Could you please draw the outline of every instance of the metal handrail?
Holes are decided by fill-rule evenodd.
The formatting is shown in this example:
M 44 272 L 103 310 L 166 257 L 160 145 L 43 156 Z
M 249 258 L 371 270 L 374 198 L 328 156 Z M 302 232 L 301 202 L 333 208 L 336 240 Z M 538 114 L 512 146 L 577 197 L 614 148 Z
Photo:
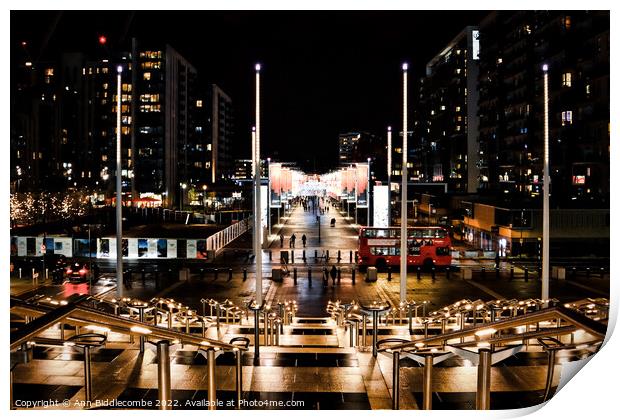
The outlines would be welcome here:
M 491 328 L 497 330 L 517 327 L 522 325 L 550 320 L 555 320 L 559 318 L 579 328 L 600 339 L 604 338 L 606 334 L 607 326 L 591 319 L 576 311 L 561 306 L 557 307 L 548 308 L 510 318 L 489 323 L 485 323 L 458 331 L 454 331 L 426 338 L 415 339 L 402 344 L 384 347 L 385 350 L 400 350 L 412 347 L 419 343 L 426 344 L 430 344 L 470 336 L 479 331 Z M 553 334 L 548 331 L 546 335 Z
M 205 348 L 216 348 L 230 351 L 242 348 L 217 340 L 208 339 L 206 342 L 203 337 L 172 330 L 114 315 L 83 306 L 82 304 L 89 298 L 85 296 L 69 304 L 55 309 L 29 304 L 11 297 L 11 310 L 37 316 L 39 317 L 17 330 L 11 333 L 11 340 L 10 349 L 14 350 L 23 343 L 31 341 L 39 334 L 59 322 L 65 321 L 79 325 L 97 325 L 106 327 L 115 332 L 130 335 L 140 334 L 165 340 L 172 340 L 184 344 L 194 345 Z M 142 328 L 144 333 L 131 330 L 132 328 Z

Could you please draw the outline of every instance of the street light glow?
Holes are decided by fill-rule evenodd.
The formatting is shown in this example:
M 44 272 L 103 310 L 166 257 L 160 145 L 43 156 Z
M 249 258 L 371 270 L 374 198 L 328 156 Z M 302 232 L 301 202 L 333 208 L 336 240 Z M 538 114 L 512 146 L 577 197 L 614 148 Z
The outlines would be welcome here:
M 408 69 L 408 62 L 407 64 L 406 62 L 402 64 L 402 69 L 403 71 L 407 71 Z
M 542 69 L 545 73 L 546 72 L 548 71 L 548 64 L 543 64 Z
M 255 65 L 255 69 L 257 72 L 261 70 L 261 65 L 262 64 L 258 63 Z
M 122 66 L 118 65 L 120 66 L 117 66 L 117 71 L 119 74 L 122 73 Z

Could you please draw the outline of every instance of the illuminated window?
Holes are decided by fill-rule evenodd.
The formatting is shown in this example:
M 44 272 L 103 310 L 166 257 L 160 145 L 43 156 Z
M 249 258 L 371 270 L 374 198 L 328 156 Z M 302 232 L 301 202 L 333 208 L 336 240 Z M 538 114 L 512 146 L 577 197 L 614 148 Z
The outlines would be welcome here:
M 461 111 L 461 107 L 460 106 L 456 106 L 455 110 L 456 112 L 460 112 Z
M 150 81 L 151 79 L 151 73 L 149 72 L 144 72 L 143 75 L 143 80 L 145 80 Z
M 148 104 L 150 105 L 141 105 L 140 107 L 140 111 L 145 113 L 154 112 L 161 112 L 161 108 L 160 104 L 152 104 L 154 105 Z
M 196 103 L 196 107 L 201 108 L 203 105 L 203 101 L 201 100 L 197 100 Z
M 502 58 L 497 58 L 497 64 L 502 64 L 503 61 Z
M 140 97 L 140 101 L 144 103 L 155 103 L 159 102 L 159 98 L 160 98 L 159 94 L 141 94 Z
M 102 155 L 101 158 L 101 160 L 105 162 L 105 160 L 106 162 L 108 158 L 107 155 Z
M 562 126 L 569 125 L 571 125 L 573 120 L 572 117 L 572 111 L 563 111 L 561 115 L 562 115 Z
M 52 68 L 46 68 L 44 74 L 47 76 L 53 76 L 54 74 L 54 69 Z
M 589 97 L 591 94 L 591 85 L 589 84 L 588 83 L 585 87 L 586 96 Z
M 103 67 L 102 69 L 102 73 L 105 74 L 109 73 L 108 72 L 108 67 Z
M 124 84 L 126 83 L 122 84 L 122 91 L 125 92 L 131 92 L 132 90 L 132 85 L 130 84 Z
M 124 135 L 129 135 L 130 133 L 130 127 L 126 126 L 122 126 L 124 127 L 121 127 L 121 133 Z
M 572 83 L 572 73 L 568 72 L 562 74 L 562 86 L 567 87 L 571 87 Z
M 563 21 L 564 27 L 567 31 L 568 30 L 571 28 L 571 17 L 569 16 L 565 16 Z

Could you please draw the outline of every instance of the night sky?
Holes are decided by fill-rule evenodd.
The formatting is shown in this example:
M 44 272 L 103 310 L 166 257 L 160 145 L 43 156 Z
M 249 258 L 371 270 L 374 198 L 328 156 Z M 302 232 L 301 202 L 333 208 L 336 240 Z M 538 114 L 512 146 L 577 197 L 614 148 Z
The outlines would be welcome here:
M 169 43 L 196 66 L 202 78 L 219 85 L 232 97 L 236 117 L 235 157 L 249 158 L 250 130 L 254 120 L 254 62 L 262 62 L 262 155 L 279 160 L 298 162 L 304 169 L 321 171 L 337 164 L 337 134 L 350 130 L 365 130 L 382 135 L 388 125 L 401 127 L 402 105 L 400 64 L 404 61 L 410 62 L 410 83 L 424 75 L 424 65 L 467 25 L 477 25 L 487 12 L 480 11 L 433 12 L 429 11 L 307 12 L 267 11 L 167 11 L 163 12 L 99 11 L 28 11 L 11 13 L 11 46 L 14 57 L 23 40 L 28 42 L 28 51 L 33 61 L 55 59 L 60 52 L 78 51 L 96 55 L 98 35 L 107 35 L 107 48 L 127 50 L 133 35 L 144 43 L 164 41 Z M 414 100 L 412 87 L 410 99 Z

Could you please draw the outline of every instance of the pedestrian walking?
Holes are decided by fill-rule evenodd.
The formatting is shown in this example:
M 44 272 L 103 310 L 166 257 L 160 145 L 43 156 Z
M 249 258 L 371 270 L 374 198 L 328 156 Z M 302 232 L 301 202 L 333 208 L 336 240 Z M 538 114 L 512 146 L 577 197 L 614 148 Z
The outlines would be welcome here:
M 292 249 L 293 248 L 295 248 L 295 244 L 296 236 L 294 233 L 291 236 L 290 241 Z
M 302 239 L 303 246 L 305 249 L 306 245 L 307 238 L 305 234 L 303 234 L 301 239 Z
M 330 271 L 330 275 L 332 279 L 332 286 L 335 286 L 335 282 L 337 274 L 337 269 L 335 265 L 333 265 Z

